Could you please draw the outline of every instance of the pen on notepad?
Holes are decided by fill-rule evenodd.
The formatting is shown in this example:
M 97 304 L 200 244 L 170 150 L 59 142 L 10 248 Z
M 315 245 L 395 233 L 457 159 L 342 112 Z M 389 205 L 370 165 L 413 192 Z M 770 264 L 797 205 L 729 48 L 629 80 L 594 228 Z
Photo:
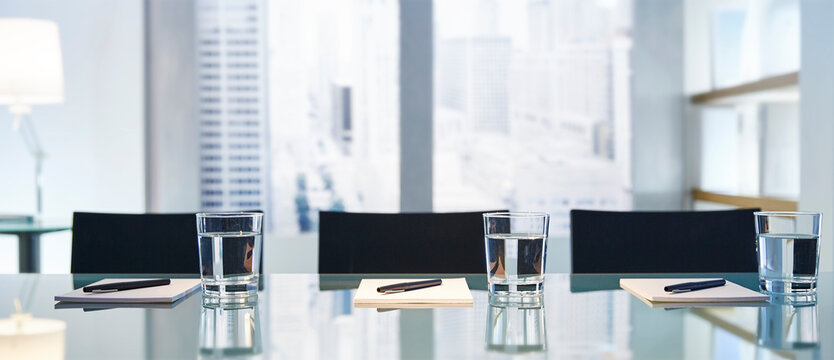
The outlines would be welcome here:
M 95 293 L 100 292 L 106 292 L 119 291 L 167 285 L 171 283 L 170 279 L 152 279 L 150 280 L 143 280 L 131 281 L 115 282 L 104 284 L 87 286 L 83 287 L 83 292 L 87 293 L 91 292 Z
M 442 284 L 442 279 L 433 279 L 431 280 L 427 280 L 421 281 L 400 283 L 383 286 L 377 288 L 377 292 L 385 294 L 395 293 L 414 290 L 430 287 L 437 286 Z
M 706 289 L 716 287 L 724 286 L 727 282 L 723 279 L 719 279 L 717 280 L 711 280 L 695 282 L 689 282 L 670 285 L 664 287 L 664 291 L 668 292 L 677 293 L 688 292 Z

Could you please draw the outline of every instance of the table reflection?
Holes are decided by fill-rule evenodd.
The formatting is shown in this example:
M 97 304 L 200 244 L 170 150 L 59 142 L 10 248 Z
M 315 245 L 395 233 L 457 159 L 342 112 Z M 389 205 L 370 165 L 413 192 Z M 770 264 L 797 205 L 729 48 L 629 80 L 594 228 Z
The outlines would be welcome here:
M 257 301 L 255 297 L 252 301 L 239 304 L 221 306 L 204 302 L 201 313 L 200 342 L 199 358 L 216 358 L 225 357 L 248 358 L 262 358 L 260 321 Z
M 770 349 L 781 350 L 805 350 L 812 353 L 819 349 L 819 313 L 816 300 L 796 302 L 790 297 L 773 297 L 769 305 L 759 309 L 757 333 L 757 344 Z
M 623 290 L 574 291 L 568 275 L 549 274 L 540 305 L 496 303 L 480 285 L 487 283 L 484 276 L 467 277 L 473 296 L 472 308 L 382 310 L 352 307 L 352 299 L 360 276 L 320 276 L 316 274 L 270 275 L 256 303 L 234 308 L 205 306 L 199 292 L 169 308 L 123 304 L 105 308 L 99 305 L 65 307 L 52 301 L 53 295 L 67 292 L 75 286 L 74 277 L 59 275 L 31 275 L 39 279 L 27 309 L 34 317 L 56 319 L 66 323 L 66 359 L 90 359 L 90 348 L 96 348 L 96 358 L 140 359 L 155 358 L 188 359 L 205 358 L 326 359 L 524 359 L 549 358 L 662 359 L 833 359 L 831 343 L 832 319 L 830 286 L 831 273 L 826 273 L 816 303 L 797 303 L 795 298 L 752 306 L 717 305 L 674 308 L 652 308 Z M 0 305 L 9 305 L 30 276 L 0 276 L 0 285 L 12 291 L 0 294 Z M 11 355 L 0 348 L 0 360 Z M 609 277 L 597 276 L 601 283 L 609 283 Z M 750 279 L 757 280 L 757 274 L 748 274 Z M 101 276 L 78 277 L 88 280 Z
M 490 296 L 486 320 L 486 338 L 487 350 L 510 354 L 539 352 L 543 352 L 546 348 L 546 332 L 544 308 L 544 302 L 542 296 L 526 298 L 524 302 L 508 302 L 506 298 Z
M 0 358 L 11 360 L 20 359 L 47 359 L 60 360 L 64 359 L 66 336 L 66 323 L 60 320 L 44 318 L 35 318 L 29 313 L 23 313 L 20 301 L 16 299 L 14 300 L 16 311 L 9 319 L 0 319 Z
M 820 317 L 817 303 L 804 300 L 797 302 L 797 298 L 773 296 L 770 301 L 759 306 L 741 307 L 714 307 L 689 309 L 684 316 L 684 324 L 685 354 L 694 358 L 715 359 L 731 358 L 766 359 L 821 359 L 820 330 Z

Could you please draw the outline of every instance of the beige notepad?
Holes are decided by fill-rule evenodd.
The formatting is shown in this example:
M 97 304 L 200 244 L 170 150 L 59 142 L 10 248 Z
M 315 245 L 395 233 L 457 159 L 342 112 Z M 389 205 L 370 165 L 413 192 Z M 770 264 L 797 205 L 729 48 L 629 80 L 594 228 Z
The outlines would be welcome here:
M 65 294 L 55 296 L 55 301 L 87 303 L 172 303 L 181 298 L 200 288 L 201 283 L 201 279 L 171 279 L 171 283 L 167 285 L 111 292 L 99 293 L 85 293 L 82 288 L 74 290 Z M 104 279 L 89 285 L 97 285 L 117 282 L 139 280 L 149 280 L 147 279 L 123 279 Z
M 745 303 L 769 300 L 769 296 L 743 287 L 729 281 L 723 286 L 695 291 L 679 293 L 669 293 L 664 290 L 665 286 L 681 283 L 711 280 L 706 278 L 678 278 L 672 279 L 666 278 L 644 279 L 620 279 L 620 287 L 626 290 L 639 298 L 652 302 L 685 303 L 719 303 L 734 302 Z
M 473 297 L 464 278 L 453 278 L 451 279 L 442 279 L 442 285 L 415 290 L 389 294 L 378 293 L 377 288 L 382 286 L 405 282 L 410 282 L 430 279 L 362 279 L 360 284 L 354 296 L 354 307 L 394 308 L 446 307 L 471 307 L 473 303 Z

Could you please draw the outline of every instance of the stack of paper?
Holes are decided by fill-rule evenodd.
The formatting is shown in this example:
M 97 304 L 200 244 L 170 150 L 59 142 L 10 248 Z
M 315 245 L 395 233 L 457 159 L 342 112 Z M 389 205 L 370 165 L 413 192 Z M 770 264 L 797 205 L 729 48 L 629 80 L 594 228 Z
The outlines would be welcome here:
M 669 285 L 690 282 L 706 281 L 711 279 L 678 278 L 674 279 L 662 278 L 654 279 L 620 279 L 620 287 L 626 290 L 649 304 L 654 303 L 720 303 L 725 305 L 733 305 L 727 303 L 745 303 L 767 301 L 769 296 L 743 287 L 729 281 L 723 286 L 688 292 L 677 293 L 665 292 L 664 287 Z
M 354 298 L 354 307 L 390 308 L 424 308 L 447 307 L 471 307 L 473 303 L 472 295 L 464 278 L 455 278 L 453 279 L 442 279 L 442 285 L 397 293 L 385 294 L 376 292 L 378 287 L 399 283 L 425 280 L 429 279 L 362 279 Z
M 200 288 L 201 283 L 201 279 L 171 279 L 171 283 L 167 285 L 111 292 L 97 293 L 85 293 L 82 288 L 77 289 L 62 295 L 55 296 L 55 301 L 87 303 L 172 303 L 196 290 Z M 103 279 L 90 285 L 98 285 L 116 282 L 140 280 L 150 280 L 148 279 Z

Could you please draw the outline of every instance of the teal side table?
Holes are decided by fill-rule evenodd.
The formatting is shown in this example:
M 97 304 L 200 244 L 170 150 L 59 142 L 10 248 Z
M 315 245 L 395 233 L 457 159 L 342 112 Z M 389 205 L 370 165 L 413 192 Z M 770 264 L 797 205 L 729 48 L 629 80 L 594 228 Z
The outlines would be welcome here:
M 46 233 L 61 231 L 71 230 L 73 227 L 58 223 L 26 222 L 0 222 L 0 234 L 15 235 L 18 237 L 19 249 L 19 273 L 38 273 L 40 270 L 40 235 Z

